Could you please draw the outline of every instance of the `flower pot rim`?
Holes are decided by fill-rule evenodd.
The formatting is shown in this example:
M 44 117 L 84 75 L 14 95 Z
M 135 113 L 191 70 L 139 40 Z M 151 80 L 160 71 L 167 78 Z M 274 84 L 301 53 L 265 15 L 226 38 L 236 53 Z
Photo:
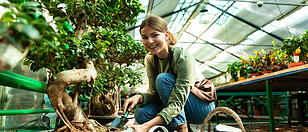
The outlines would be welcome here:
M 293 62 L 288 64 L 288 67 L 291 68 L 302 65 L 306 64 L 305 63 L 301 61 L 297 62 Z

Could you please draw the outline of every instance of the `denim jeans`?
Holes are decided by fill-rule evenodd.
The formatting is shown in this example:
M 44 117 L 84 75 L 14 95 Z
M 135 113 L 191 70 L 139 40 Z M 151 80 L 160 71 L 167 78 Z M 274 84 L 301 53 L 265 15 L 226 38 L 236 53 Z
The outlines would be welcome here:
M 175 117 L 172 120 L 169 124 L 165 125 L 167 129 L 171 132 L 175 130 L 175 126 L 181 125 L 186 123 L 191 124 L 202 124 L 205 118 L 209 113 L 211 111 L 215 108 L 215 106 L 214 102 L 210 103 L 209 104 L 201 100 L 196 96 L 192 93 L 190 93 L 187 100 L 183 110 Z M 135 110 L 135 120 L 136 120 L 138 124 L 142 124 L 152 119 L 163 109 L 167 102 L 171 92 L 174 87 L 176 79 L 172 74 L 166 73 L 162 73 L 157 76 L 156 81 L 156 90 L 158 93 L 163 104 L 152 104 L 154 103 L 143 105 L 145 106 L 140 107 Z

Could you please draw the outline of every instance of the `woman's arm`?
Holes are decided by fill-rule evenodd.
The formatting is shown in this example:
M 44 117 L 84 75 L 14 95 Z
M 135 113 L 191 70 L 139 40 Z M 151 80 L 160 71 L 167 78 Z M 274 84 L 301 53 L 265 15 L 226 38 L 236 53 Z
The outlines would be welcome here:
M 184 51 L 185 50 L 178 48 L 180 47 L 173 47 L 173 59 L 172 66 L 176 75 L 176 81 L 175 85 L 170 94 L 167 105 L 163 109 L 162 111 L 157 114 L 162 117 L 164 121 L 168 124 L 171 122 L 172 118 L 176 116 L 181 112 L 184 107 L 186 101 L 190 92 L 190 90 L 194 84 L 195 79 L 194 70 L 194 64 L 193 62 L 194 60 L 192 56 Z
M 123 113 L 127 112 L 126 111 L 126 110 L 131 111 L 132 111 L 136 104 L 141 104 L 143 101 L 143 96 L 140 94 L 136 94 L 138 95 L 135 95 L 124 101 L 123 108 Z

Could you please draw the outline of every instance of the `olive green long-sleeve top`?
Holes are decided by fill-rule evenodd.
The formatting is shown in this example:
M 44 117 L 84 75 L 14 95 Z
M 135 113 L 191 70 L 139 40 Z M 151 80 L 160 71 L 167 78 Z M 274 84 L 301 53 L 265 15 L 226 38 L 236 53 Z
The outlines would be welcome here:
M 185 104 L 191 89 L 194 84 L 196 78 L 195 71 L 195 62 L 194 58 L 180 47 L 172 47 L 173 56 L 172 61 L 172 67 L 176 80 L 175 85 L 171 93 L 167 104 L 158 115 L 162 117 L 166 124 L 169 124 L 173 118 L 179 114 L 184 107 Z M 155 65 L 154 56 L 148 54 L 145 58 L 145 64 L 148 78 L 149 82 L 149 88 L 146 93 L 142 93 L 143 97 L 143 101 L 141 105 L 152 103 L 162 103 L 156 90 L 155 82 L 156 78 L 159 73 L 172 73 L 169 63 L 169 58 L 165 59 L 159 59 L 158 71 L 156 68 L 157 66 Z

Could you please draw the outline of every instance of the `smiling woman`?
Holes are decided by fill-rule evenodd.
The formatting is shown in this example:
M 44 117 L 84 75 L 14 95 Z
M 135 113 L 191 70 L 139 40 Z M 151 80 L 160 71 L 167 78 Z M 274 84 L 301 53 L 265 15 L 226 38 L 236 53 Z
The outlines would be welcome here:
M 161 18 L 157 16 L 148 16 L 142 23 L 140 29 L 140 33 L 142 37 L 142 42 L 144 46 L 150 53 L 145 57 L 145 63 L 149 84 L 149 90 L 145 93 L 138 94 L 126 100 L 123 106 L 124 113 L 128 107 L 129 112 L 136 104 L 140 104 L 140 107 L 135 110 L 135 119 L 140 125 L 129 125 L 136 131 L 147 131 L 152 127 L 156 125 L 165 125 L 169 132 L 176 130 L 177 132 L 188 131 L 187 123 L 201 124 L 209 112 L 213 110 L 215 106 L 213 102 L 207 102 L 198 98 L 194 93 L 190 92 L 193 87 L 196 80 L 205 77 L 198 77 L 195 68 L 196 63 L 194 57 L 187 52 L 182 48 L 173 46 L 176 44 L 176 40 L 173 34 L 169 32 L 165 21 Z
M 166 40 L 168 40 L 168 33 L 162 33 L 153 28 L 149 26 L 145 26 L 141 31 L 142 38 L 142 42 L 144 45 L 144 46 L 152 55 L 157 54 L 163 52 L 164 49 L 165 53 L 168 49 L 168 45 Z M 160 58 L 167 58 L 167 55 L 164 54 L 164 56 L 160 55 Z
M 176 44 L 176 39 L 174 35 L 168 31 L 167 25 L 165 21 L 161 18 L 160 17 L 150 16 L 144 21 L 140 27 L 140 33 L 142 37 L 142 42 L 147 50 L 151 53 L 149 54 L 156 54 L 162 51 L 166 51 L 168 50 L 168 46 L 170 43 L 170 46 Z M 163 58 L 167 58 L 168 56 L 162 52 L 162 54 L 159 54 L 158 57 Z

